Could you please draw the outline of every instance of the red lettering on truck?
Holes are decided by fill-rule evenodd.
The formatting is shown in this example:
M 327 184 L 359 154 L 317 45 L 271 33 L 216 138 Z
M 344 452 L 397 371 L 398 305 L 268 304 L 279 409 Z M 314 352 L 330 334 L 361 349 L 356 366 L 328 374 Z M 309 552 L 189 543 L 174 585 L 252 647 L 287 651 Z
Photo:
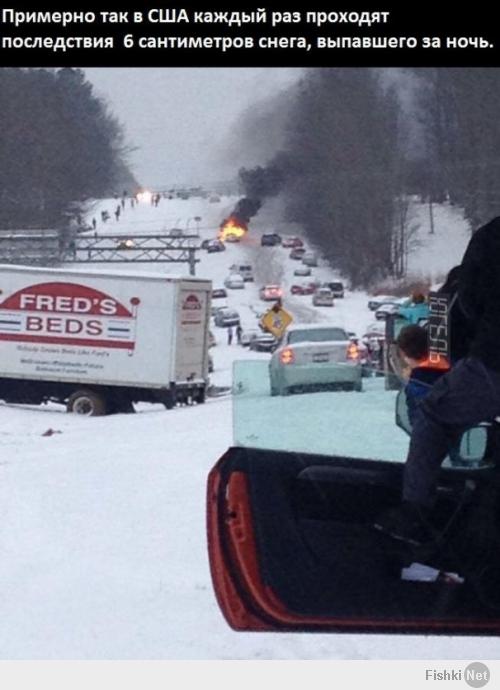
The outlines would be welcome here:
M 0 340 L 6 340 L 22 342 L 40 342 L 73 345 L 91 345 L 96 347 L 126 349 L 132 352 L 135 347 L 137 313 L 141 300 L 136 296 L 129 298 L 129 308 L 118 300 L 92 287 L 75 283 L 54 282 L 31 285 L 15 292 L 0 303 Z

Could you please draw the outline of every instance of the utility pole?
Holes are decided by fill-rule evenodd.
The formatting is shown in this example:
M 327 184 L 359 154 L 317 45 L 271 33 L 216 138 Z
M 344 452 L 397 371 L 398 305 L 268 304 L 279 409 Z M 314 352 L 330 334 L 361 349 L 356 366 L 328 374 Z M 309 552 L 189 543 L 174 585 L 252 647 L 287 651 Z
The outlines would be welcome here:
M 196 253 L 194 248 L 190 248 L 189 251 L 189 272 L 191 276 L 195 276 L 196 260 L 195 261 L 196 255 Z
M 430 193 L 429 195 L 429 213 L 430 227 L 429 234 L 435 234 L 434 229 L 434 225 L 433 206 L 432 197 Z

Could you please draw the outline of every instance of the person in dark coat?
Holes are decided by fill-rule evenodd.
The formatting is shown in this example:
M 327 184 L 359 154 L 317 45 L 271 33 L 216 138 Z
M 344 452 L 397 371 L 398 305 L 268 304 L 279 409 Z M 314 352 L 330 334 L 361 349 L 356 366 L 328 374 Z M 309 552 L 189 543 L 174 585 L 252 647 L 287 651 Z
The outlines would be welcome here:
M 229 326 L 227 332 L 227 341 L 228 345 L 230 345 L 232 344 L 233 336 L 233 330 L 231 326 Z
M 241 341 L 243 330 L 240 323 L 236 327 L 236 333 L 237 341 L 238 345 L 241 345 Z
M 419 406 L 414 421 L 409 449 L 404 469 L 403 480 L 402 505 L 379 516 L 374 523 L 375 528 L 395 538 L 415 544 L 430 540 L 429 516 L 435 501 L 435 491 L 441 463 L 453 447 L 457 445 L 464 431 L 482 422 L 493 421 L 500 413 L 500 270 L 500 216 L 478 229 L 472 237 L 464 254 L 458 275 L 457 301 L 469 328 L 470 342 L 468 353 L 437 381 Z
M 396 340 L 402 358 L 409 370 L 408 379 L 404 389 L 407 405 L 408 415 L 410 422 L 413 426 L 419 404 L 430 392 L 435 382 L 445 373 L 446 369 L 435 367 L 429 356 L 428 333 L 426 329 L 417 325 L 410 325 L 402 328 Z
M 415 291 L 406 305 L 398 308 L 398 315 L 401 316 L 407 320 L 409 324 L 417 324 L 422 320 L 428 318 L 429 314 L 429 308 L 424 294 L 418 291 Z
M 448 314 L 449 330 L 449 340 L 450 362 L 452 365 L 464 357 L 469 353 L 473 337 L 473 323 L 467 319 L 462 309 L 458 298 L 459 278 L 461 271 L 461 266 L 457 265 L 450 270 L 444 283 L 436 293 L 447 295 L 449 300 L 449 310 Z

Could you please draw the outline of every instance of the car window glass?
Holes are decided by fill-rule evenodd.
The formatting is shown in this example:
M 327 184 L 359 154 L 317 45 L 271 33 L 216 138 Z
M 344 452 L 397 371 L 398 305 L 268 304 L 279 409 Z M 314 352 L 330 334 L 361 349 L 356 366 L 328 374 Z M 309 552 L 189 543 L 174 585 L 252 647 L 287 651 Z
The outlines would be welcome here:
M 303 330 L 289 331 L 288 336 L 288 343 L 311 342 L 338 341 L 344 341 L 348 339 L 346 333 L 343 329 L 337 328 L 326 329 L 322 328 L 317 330 L 313 329 Z
M 233 445 L 267 449 L 392 461 L 404 461 L 408 447 L 409 437 L 395 422 L 396 391 L 386 390 L 383 377 L 363 378 L 363 392 L 349 391 L 327 391 L 302 394 L 272 396 L 270 392 L 269 360 L 249 360 L 236 361 L 233 370 Z

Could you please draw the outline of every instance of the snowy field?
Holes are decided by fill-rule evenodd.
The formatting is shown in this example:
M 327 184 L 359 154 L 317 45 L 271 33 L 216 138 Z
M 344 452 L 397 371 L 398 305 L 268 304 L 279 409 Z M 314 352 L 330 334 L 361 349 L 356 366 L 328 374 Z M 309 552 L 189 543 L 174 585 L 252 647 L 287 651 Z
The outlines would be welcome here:
M 233 420 L 231 397 L 209 399 L 205 405 L 166 410 L 161 406 L 141 404 L 133 414 L 87 419 L 69 415 L 59 406 L 33 407 L 0 404 L 0 499 L 2 567 L 0 577 L 0 656 L 4 659 L 162 659 L 166 660 L 291 659 L 353 659 L 500 658 L 497 639 L 366 635 L 246 634 L 230 631 L 219 611 L 211 588 L 205 536 L 205 488 L 208 471 L 233 441 L 233 422 L 237 440 L 250 444 L 256 434 L 260 444 L 267 442 L 266 430 L 272 417 L 288 420 L 273 439 L 275 444 L 363 456 L 403 460 L 407 441 L 393 425 L 394 394 L 383 391 L 379 379 L 365 380 L 366 392 L 299 395 L 271 401 L 265 389 L 266 354 L 249 353 L 235 344 L 227 346 L 224 330 L 212 326 L 215 336 L 213 384 L 230 386 L 234 361 L 237 373 L 256 371 L 248 396 L 238 396 L 238 410 Z M 294 266 L 283 248 L 260 247 L 259 236 L 264 231 L 286 232 L 287 228 L 264 208 L 242 244 L 228 244 L 226 253 L 201 254 L 196 273 L 220 287 L 231 263 L 248 260 L 255 266 L 256 282 L 230 294 L 228 302 L 240 311 L 244 326 L 256 326 L 256 315 L 265 309 L 256 292 L 264 282 L 279 282 L 286 288 L 291 284 Z M 131 209 L 128 205 L 119 221 L 100 222 L 100 209 L 114 210 L 116 200 L 101 201 L 88 215 L 97 219 L 97 232 L 139 233 L 165 231 L 172 227 L 198 229 L 202 238 L 213 237 L 221 220 L 232 210 L 235 199 L 224 198 L 218 205 L 200 199 L 161 201 L 157 209 L 147 204 Z M 366 308 L 367 294 L 350 292 L 331 310 L 311 307 L 311 297 L 284 298 L 296 321 L 333 321 L 361 334 L 374 315 Z M 445 234 L 456 225 L 454 217 L 444 218 L 432 240 L 446 247 Z M 338 277 L 325 266 L 313 270 L 322 279 Z M 428 257 L 432 255 L 431 239 L 423 225 Z M 455 249 L 459 258 L 468 238 L 462 233 L 463 244 Z M 152 270 L 167 272 L 168 265 L 151 265 Z M 264 420 L 262 405 L 272 403 Z

